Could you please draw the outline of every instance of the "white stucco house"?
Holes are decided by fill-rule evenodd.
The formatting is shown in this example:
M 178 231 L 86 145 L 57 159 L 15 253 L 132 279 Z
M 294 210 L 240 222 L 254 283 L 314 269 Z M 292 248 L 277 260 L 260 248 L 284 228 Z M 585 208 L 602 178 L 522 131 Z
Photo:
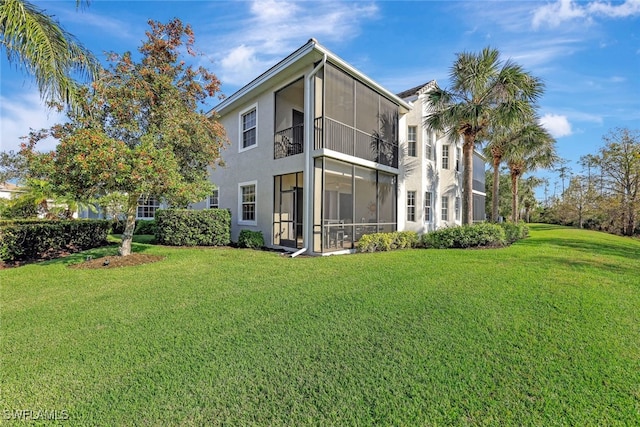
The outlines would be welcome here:
M 312 39 L 219 104 L 210 114 L 216 116 L 226 129 L 230 144 L 222 154 L 225 166 L 211 170 L 210 179 L 218 188 L 208 200 L 192 207 L 197 208 L 219 207 L 230 209 L 232 217 L 232 240 L 236 240 L 242 229 L 262 231 L 267 246 L 293 251 L 305 249 L 310 254 L 330 254 L 351 252 L 362 234 L 400 230 L 426 231 L 460 223 L 461 201 L 461 145 L 446 142 L 422 126 L 426 106 L 424 94 L 429 84 L 395 95 Z M 484 162 L 478 156 L 477 173 L 478 211 L 484 219 Z

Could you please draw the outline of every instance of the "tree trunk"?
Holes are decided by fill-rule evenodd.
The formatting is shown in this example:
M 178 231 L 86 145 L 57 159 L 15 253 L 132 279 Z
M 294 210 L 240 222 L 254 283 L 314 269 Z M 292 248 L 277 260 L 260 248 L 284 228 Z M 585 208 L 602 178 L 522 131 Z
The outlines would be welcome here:
M 499 185 L 500 177 L 499 168 L 501 161 L 501 157 L 493 156 L 493 185 L 492 192 L 492 221 L 496 223 L 499 221 Z
M 516 172 L 511 172 L 512 192 L 512 221 L 516 224 L 519 220 L 519 215 L 518 208 L 519 210 L 518 201 L 518 182 L 519 174 Z
M 463 209 L 462 224 L 473 224 L 473 159 L 475 136 L 476 135 L 466 134 L 464 136 L 463 153 L 464 160 L 463 181 Z
M 128 200 L 126 211 L 125 226 L 124 231 L 122 235 L 122 239 L 119 251 L 120 256 L 127 256 L 131 254 L 132 239 L 135 228 L 136 217 L 138 201 L 139 197 L 129 195 Z

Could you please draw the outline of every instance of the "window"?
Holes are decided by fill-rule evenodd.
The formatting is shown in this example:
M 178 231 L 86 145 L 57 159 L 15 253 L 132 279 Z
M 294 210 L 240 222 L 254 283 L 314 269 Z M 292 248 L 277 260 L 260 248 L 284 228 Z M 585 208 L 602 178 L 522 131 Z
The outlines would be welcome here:
M 442 148 L 442 169 L 449 169 L 449 150 L 450 146 L 448 145 L 443 145 Z
M 425 155 L 426 159 L 431 160 L 433 160 L 434 156 L 433 149 L 433 142 L 434 136 L 433 132 L 429 131 L 427 131 L 427 135 L 425 143 Z
M 211 195 L 209 197 L 209 208 L 219 208 L 219 190 L 215 189 Z
M 459 172 L 461 171 L 462 159 L 462 152 L 461 148 L 457 147 L 456 150 L 456 171 Z
M 455 202 L 455 217 L 457 221 L 460 221 L 461 217 L 461 201 L 460 197 L 456 197 Z
M 446 221 L 450 220 L 449 219 L 448 210 L 449 201 L 448 200 L 448 196 L 442 196 L 441 203 L 441 220 Z
M 249 183 L 245 183 L 239 184 L 239 198 L 240 204 L 239 208 L 240 214 L 240 224 L 256 225 L 256 181 Z
M 242 140 L 240 146 L 240 151 L 242 151 L 256 146 L 257 141 L 256 137 L 257 125 L 257 112 L 256 107 L 252 107 L 251 109 L 241 114 L 241 136 Z
M 137 218 L 149 219 L 153 219 L 155 215 L 155 212 L 160 206 L 159 200 L 152 196 L 147 197 L 140 197 L 138 201 L 137 214 Z
M 430 192 L 426 192 L 425 194 L 424 209 L 424 221 L 426 222 L 430 222 L 432 218 L 431 214 L 432 210 L 432 193 Z
M 408 156 L 412 157 L 416 157 L 417 155 L 417 127 L 415 126 L 409 126 L 408 129 Z
M 407 221 L 415 221 L 416 196 L 416 192 L 414 191 L 408 191 L 407 194 Z

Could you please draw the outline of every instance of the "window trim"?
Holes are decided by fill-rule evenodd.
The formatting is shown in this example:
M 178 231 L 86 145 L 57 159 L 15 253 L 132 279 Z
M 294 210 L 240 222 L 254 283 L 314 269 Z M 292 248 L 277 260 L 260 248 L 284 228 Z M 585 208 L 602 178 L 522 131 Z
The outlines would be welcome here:
M 257 214 L 258 216 L 257 207 L 257 180 L 251 181 L 238 183 L 238 216 L 237 225 L 250 225 L 257 226 Z M 254 185 L 254 202 L 253 200 L 254 208 L 254 220 L 243 220 L 243 206 L 244 204 L 243 199 L 242 188 Z
M 258 147 L 258 104 L 256 103 L 240 111 L 238 116 L 239 120 L 238 126 L 239 130 L 238 139 L 238 145 L 239 149 L 238 152 L 243 152 Z M 244 134 L 246 130 L 243 127 L 243 117 L 251 112 L 255 110 L 255 126 L 252 128 L 255 129 L 255 143 L 247 147 L 243 147 L 244 139 Z
M 417 133 L 418 131 L 417 126 L 409 125 L 407 127 L 407 153 L 409 157 L 418 157 L 417 148 Z
M 136 209 L 136 219 L 143 220 L 149 220 L 155 218 L 155 212 L 160 208 L 161 204 L 160 199 L 154 196 L 143 196 L 138 199 L 138 203 Z M 140 215 L 142 209 L 143 214 L 145 212 L 153 211 L 153 216 L 144 216 Z
M 455 200 L 455 219 L 456 221 L 460 221 L 461 219 L 461 197 L 456 197 Z
M 442 146 L 441 165 L 442 169 L 444 169 L 448 170 L 450 166 L 450 145 L 448 144 L 443 144 Z M 445 164 L 445 160 L 446 158 L 446 162 Z
M 208 196 L 208 208 L 211 209 L 219 209 L 220 204 L 219 203 L 219 188 L 213 189 L 213 193 Z M 215 196 L 216 202 L 215 206 L 213 206 L 212 200 Z
M 407 221 L 410 222 L 415 222 L 416 220 L 416 206 L 417 192 L 415 191 L 407 191 Z M 412 203 L 409 202 L 411 201 Z
M 444 221 L 449 221 L 449 197 L 447 196 L 441 196 L 441 220 Z
M 429 223 L 432 221 L 433 209 L 433 192 L 429 191 L 425 191 L 424 206 L 424 222 Z

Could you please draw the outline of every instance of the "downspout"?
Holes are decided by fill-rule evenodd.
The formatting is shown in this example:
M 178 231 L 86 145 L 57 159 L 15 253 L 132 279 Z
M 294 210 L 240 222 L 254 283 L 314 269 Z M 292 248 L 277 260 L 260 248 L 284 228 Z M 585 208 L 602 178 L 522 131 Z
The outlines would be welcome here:
M 324 53 L 322 61 L 314 68 L 308 76 L 305 86 L 305 119 L 307 123 L 305 127 L 305 139 L 308 143 L 308 147 L 305 151 L 305 167 L 303 171 L 303 177 L 305 201 L 303 216 L 305 250 L 312 245 L 312 234 L 313 226 L 311 222 L 312 201 L 313 191 L 311 187 L 311 171 L 313 171 L 313 165 L 311 165 L 311 150 L 313 149 L 314 125 L 315 118 L 313 112 L 312 96 L 314 92 L 313 78 L 321 68 L 323 68 L 327 60 L 327 54 Z

